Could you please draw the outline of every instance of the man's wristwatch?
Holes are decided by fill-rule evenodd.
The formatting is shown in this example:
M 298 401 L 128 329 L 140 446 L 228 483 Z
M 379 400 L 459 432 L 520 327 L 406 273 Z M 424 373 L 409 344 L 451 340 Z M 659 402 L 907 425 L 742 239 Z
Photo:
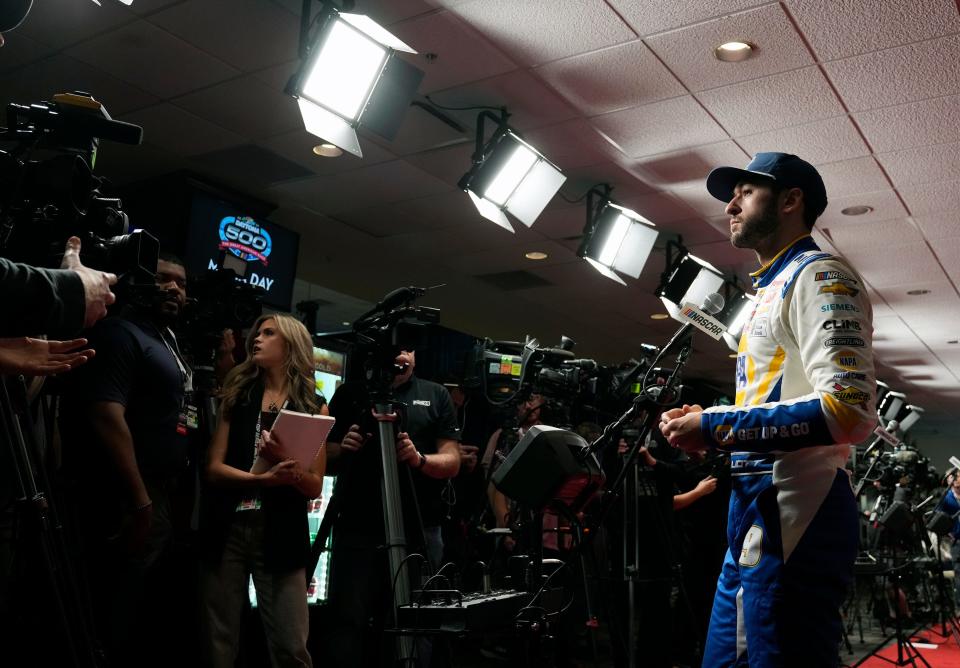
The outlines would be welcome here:
M 419 462 L 416 467 L 417 470 L 422 470 L 427 462 L 427 458 L 423 453 L 418 451 L 419 458 Z

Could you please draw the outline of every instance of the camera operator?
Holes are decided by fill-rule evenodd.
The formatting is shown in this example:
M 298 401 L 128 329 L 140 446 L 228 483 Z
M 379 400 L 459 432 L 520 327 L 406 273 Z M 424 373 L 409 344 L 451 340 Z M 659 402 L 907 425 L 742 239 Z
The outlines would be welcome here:
M 156 289 L 151 300 L 133 296 L 120 315 L 105 319 L 89 332 L 89 339 L 100 354 L 73 377 L 63 400 L 60 431 L 63 435 L 65 491 L 76 510 L 75 521 L 88 570 L 96 624 L 111 661 L 116 665 L 142 663 L 142 656 L 134 658 L 133 649 L 142 640 L 157 642 L 160 633 L 144 633 L 146 607 L 140 605 L 146 583 L 155 576 L 155 566 L 173 538 L 172 505 L 178 481 L 186 467 L 188 429 L 185 396 L 191 389 L 191 371 L 183 359 L 172 331 L 186 301 L 186 274 L 182 260 L 162 253 L 157 264 Z M 172 608 L 172 602 L 160 596 L 154 609 Z M 149 643 L 138 650 L 150 654 Z
M 80 262 L 81 240 L 72 236 L 67 242 L 60 269 L 47 269 L 14 262 L 0 257 L 0 286 L 7 301 L 6 317 L 0 321 L 0 337 L 45 334 L 56 336 L 71 336 L 105 316 L 107 306 L 114 303 L 115 297 L 109 288 L 117 282 L 115 274 L 89 269 Z
M 331 665 L 364 667 L 378 665 L 383 615 L 393 599 L 384 549 L 383 505 L 380 486 L 381 470 L 377 423 L 369 408 L 366 386 L 349 381 L 338 388 L 329 405 L 330 413 L 337 421 L 328 442 L 328 465 L 339 475 L 331 506 L 340 509 L 334 527 L 331 563 L 329 607 L 332 621 L 327 642 Z M 441 385 L 414 376 L 416 358 L 413 350 L 401 350 L 394 362 L 403 370 L 392 382 L 394 400 L 407 405 L 395 441 L 406 537 L 412 554 L 422 546 L 433 568 L 437 568 L 443 552 L 441 526 L 444 481 L 457 475 L 460 464 L 456 415 L 448 391 Z M 374 637 L 366 637 L 370 618 L 374 617 Z

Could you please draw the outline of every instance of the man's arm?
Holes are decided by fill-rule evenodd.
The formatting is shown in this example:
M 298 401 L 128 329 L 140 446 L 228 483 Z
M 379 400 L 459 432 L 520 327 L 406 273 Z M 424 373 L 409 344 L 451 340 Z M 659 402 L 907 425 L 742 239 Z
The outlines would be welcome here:
M 875 424 L 875 378 L 872 347 L 872 310 L 865 287 L 859 277 L 839 259 L 831 258 L 810 263 L 797 274 L 790 299 L 784 303 L 782 314 L 786 319 L 785 327 L 797 342 L 804 371 L 813 391 L 805 395 L 785 401 L 772 400 L 755 406 L 710 408 L 701 413 L 700 428 L 705 443 L 722 449 L 756 452 L 786 452 L 809 446 L 856 443 L 867 437 Z M 779 397 L 779 387 L 771 388 L 771 396 Z
M 90 405 L 89 410 L 91 424 L 99 441 L 103 446 L 123 484 L 128 502 L 131 507 L 137 509 L 149 506 L 151 500 L 144 484 L 137 465 L 132 436 L 125 419 L 125 407 L 121 403 L 109 401 L 97 401 Z
M 68 338 L 84 327 L 85 313 L 85 299 L 84 286 L 80 276 L 72 270 L 38 268 L 0 258 L 0 282 L 6 302 L 5 309 L 7 317 L 0 319 L 0 337 L 10 337 L 37 334 L 46 334 L 59 338 Z

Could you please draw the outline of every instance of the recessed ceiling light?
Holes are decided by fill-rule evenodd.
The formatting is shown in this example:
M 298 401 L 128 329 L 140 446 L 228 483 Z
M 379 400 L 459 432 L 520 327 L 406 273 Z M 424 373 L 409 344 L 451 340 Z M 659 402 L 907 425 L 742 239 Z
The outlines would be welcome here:
M 738 355 L 738 353 L 731 353 L 727 355 L 729 356 L 728 357 L 732 359 L 737 359 Z
M 913 290 L 909 290 L 906 294 L 913 296 L 925 295 L 930 293 L 930 290 L 924 289 L 917 289 Z
M 651 319 L 658 320 L 664 320 L 669 318 L 670 316 L 668 314 L 662 313 L 655 313 L 650 316 Z
M 857 205 L 855 206 L 847 207 L 841 210 L 841 214 L 849 216 L 858 216 L 867 214 L 873 212 L 874 208 L 866 205 Z
M 732 41 L 720 45 L 715 48 L 715 55 L 717 59 L 726 62 L 738 62 L 743 61 L 751 57 L 756 47 L 748 42 L 742 41 Z
M 343 150 L 333 144 L 327 143 L 316 145 L 313 149 L 313 154 L 323 157 L 338 157 L 343 154 Z
M 548 258 L 548 254 L 544 252 L 540 251 L 532 251 L 525 253 L 525 258 L 532 260 L 543 260 Z
M 342 325 L 346 326 L 350 326 L 352 323 L 348 321 L 344 321 L 343 320 Z

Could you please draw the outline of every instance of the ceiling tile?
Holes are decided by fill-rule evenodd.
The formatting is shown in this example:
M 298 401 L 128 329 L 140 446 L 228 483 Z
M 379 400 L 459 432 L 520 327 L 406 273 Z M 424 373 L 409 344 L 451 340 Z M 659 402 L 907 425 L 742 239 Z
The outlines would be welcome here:
M 814 164 L 830 163 L 869 155 L 870 151 L 847 116 L 835 117 L 806 124 L 782 128 L 740 138 L 738 142 L 752 154 L 763 151 L 773 150 L 795 154 Z
M 829 200 L 827 209 L 817 221 L 817 225 L 823 228 L 840 227 L 852 225 L 867 224 L 886 220 L 907 218 L 908 213 L 893 190 L 884 190 L 871 193 L 863 193 L 842 197 L 835 197 L 828 195 Z M 860 216 L 848 216 L 841 213 L 844 208 L 862 205 L 873 207 L 873 212 Z
M 684 96 L 591 118 L 591 122 L 616 146 L 627 156 L 638 157 L 667 152 L 724 140 L 728 136 L 691 96 Z
M 361 124 L 361 132 L 369 139 L 385 148 L 396 155 L 407 155 L 453 144 L 463 143 L 465 139 L 472 139 L 473 123 L 465 123 L 461 132 L 420 107 L 410 106 L 404 115 L 396 135 L 390 140 L 367 130 Z
M 398 24 L 391 29 L 395 35 L 416 50 L 418 54 L 403 54 L 403 58 L 426 73 L 419 87 L 420 92 L 429 93 L 500 74 L 516 69 L 516 65 L 483 37 L 450 12 L 443 11 L 416 17 Z M 436 58 L 430 62 L 424 57 L 428 53 L 436 54 Z
M 483 226 L 491 224 L 481 217 L 466 194 L 460 191 L 452 191 L 436 195 L 432 195 L 390 204 L 342 212 L 336 215 L 338 219 L 356 228 L 378 237 L 415 233 L 452 227 Z
M 825 63 L 824 67 L 848 109 L 855 112 L 952 94 L 960 93 L 960 69 L 954 66 L 960 58 L 960 34 L 939 38 L 833 62 Z
M 292 76 L 298 71 L 300 63 L 298 60 L 287 60 L 289 61 L 274 66 L 263 68 L 252 73 L 255 78 L 280 92 L 284 90 Z
M 729 16 L 647 38 L 646 42 L 683 84 L 691 91 L 700 91 L 767 76 L 813 64 L 813 58 L 787 16 L 779 4 L 774 3 Z M 745 41 L 760 46 L 750 59 L 738 63 L 722 62 L 714 56 L 716 46 L 733 40 Z
M 302 129 L 300 129 L 256 141 L 256 143 L 287 159 L 299 164 L 318 175 L 327 175 L 349 171 L 381 162 L 396 159 L 394 155 L 372 142 L 361 136 L 360 145 L 363 154 L 361 158 L 345 152 L 341 156 L 334 158 L 317 156 L 312 150 L 321 140 Z
M 561 194 L 572 200 L 581 200 L 592 187 L 602 184 L 610 185 L 613 189 L 613 199 L 621 201 L 657 192 L 645 184 L 635 175 L 627 170 L 619 164 L 612 161 L 607 161 L 591 165 L 565 170 L 568 179 L 561 190 Z
M 960 125 L 952 121 L 960 116 L 960 96 L 954 95 L 857 113 L 853 117 L 875 152 L 887 152 L 905 148 L 956 141 L 960 140 Z
M 865 280 L 878 289 L 910 283 L 938 281 L 943 279 L 943 275 L 926 243 L 899 243 L 865 249 L 861 248 L 841 249 L 844 255 Z
M 240 72 L 145 21 L 139 20 L 133 23 L 90 40 L 68 50 L 67 54 L 80 60 L 102 68 L 114 76 L 138 86 L 162 98 L 172 97 L 231 78 Z
M 671 193 L 657 193 L 623 197 L 620 201 L 627 207 L 635 211 L 657 225 L 664 225 L 681 221 L 687 221 L 696 217 L 696 212 L 681 199 L 676 197 Z
M 198 48 L 243 71 L 252 71 L 284 62 L 297 55 L 299 35 L 299 20 L 277 5 L 259 0 L 203 0 L 199 2 L 184 2 L 150 16 L 149 21 L 192 44 Z
M 594 127 L 585 119 L 573 119 L 573 120 L 525 132 L 523 138 L 563 170 L 567 170 L 605 162 L 610 157 L 603 152 L 609 146 Z
M 638 40 L 556 61 L 533 70 L 584 115 L 591 116 L 636 106 L 663 99 L 680 96 L 686 92 L 683 87 L 653 54 L 643 42 Z
M 15 34 L 9 33 L 4 37 L 5 41 L 2 52 L 3 56 L 0 60 L 0 72 L 6 72 L 20 68 L 27 64 L 41 59 L 52 53 L 54 49 L 29 38 L 24 34 L 17 33 Z
M 78 2 L 74 0 L 47 0 L 35 3 L 23 23 L 10 37 L 10 41 L 15 41 L 18 35 L 22 34 L 47 46 L 60 49 L 135 20 L 135 16 L 126 8 L 118 3 L 105 2 L 101 6 L 89 1 Z
M 471 158 L 475 148 L 474 142 L 464 141 L 458 144 L 428 150 L 405 156 L 407 161 L 429 174 L 444 181 L 450 185 L 456 187 L 460 179 L 471 167 Z
M 939 239 L 932 245 L 935 253 L 938 258 L 950 277 L 956 284 L 960 284 L 960 236 L 955 236 L 946 238 Z M 955 314 L 960 314 L 960 300 L 956 304 L 956 308 L 950 311 Z M 960 234 L 960 228 L 957 233 Z
M 451 188 L 447 185 L 400 159 L 330 176 L 310 178 L 298 182 L 279 185 L 270 190 L 280 196 L 286 195 L 317 212 L 329 214 L 410 199 L 443 192 Z
M 909 208 L 912 215 L 917 216 L 926 216 L 932 214 L 947 214 L 956 219 L 956 211 L 960 211 L 960 181 L 952 181 L 950 182 L 929 183 L 919 184 L 899 188 L 900 193 Z
M 582 205 L 563 208 L 547 209 L 536 222 L 537 231 L 550 239 L 565 239 L 582 235 L 586 220 L 586 207 Z M 579 240 L 567 247 L 573 249 L 578 246 Z
M 802 124 L 839 115 L 844 111 L 828 83 L 817 67 L 809 67 L 699 93 L 697 97 L 732 136 L 744 136 L 779 128 Z
M 672 189 L 671 192 L 677 197 L 702 216 L 715 217 L 719 217 L 724 213 L 725 203 L 718 200 L 711 195 L 706 189 L 704 181 L 681 188 Z M 722 220 L 725 230 L 727 226 L 728 217 L 724 215 Z
M 903 318 L 910 330 L 928 336 L 935 330 L 939 321 L 942 334 L 945 320 L 953 321 L 960 318 L 960 300 L 954 287 L 947 279 L 937 281 L 879 287 L 878 291 L 893 311 Z M 927 289 L 925 294 L 908 295 L 908 293 Z
M 644 36 L 722 16 L 757 5 L 765 4 L 769 0 L 712 0 L 708 2 L 638 2 L 634 0 L 607 0 L 617 10 L 638 34 Z
M 854 219 L 848 217 L 848 220 L 830 224 L 822 223 L 817 224 L 841 253 L 845 253 L 851 250 L 862 250 L 879 246 L 894 246 L 901 243 L 919 243 L 923 241 L 918 232 L 906 219 L 880 220 L 856 223 Z
M 925 216 L 914 216 L 914 221 L 918 226 L 922 232 L 925 238 L 931 241 L 943 238 L 956 236 L 960 227 L 960 215 L 955 211 L 951 211 L 938 214 L 933 214 Z
M 824 182 L 828 196 L 831 200 L 844 198 L 861 193 L 867 193 L 879 191 L 889 187 L 889 182 L 873 157 L 864 157 L 821 165 L 817 168 Z
M 31 64 L 0 78 L 0 104 L 5 105 L 10 102 L 29 103 L 50 100 L 55 93 L 79 90 L 90 93 L 106 107 L 111 116 L 119 116 L 128 111 L 156 103 L 158 98 L 136 86 L 127 84 L 92 66 L 61 54 Z
M 861 4 L 854 2 L 837 2 L 833 0 L 787 0 L 786 4 L 821 61 L 833 60 L 896 46 L 960 31 L 960 20 L 954 0 L 887 0 L 871 3 L 868 10 Z
M 552 91 L 540 80 L 524 69 L 508 73 L 462 86 L 448 89 L 430 96 L 437 104 L 449 107 L 476 107 L 480 106 L 507 107 L 511 115 L 509 124 L 519 129 L 528 129 L 552 124 L 573 118 L 578 114 L 567 102 Z
M 149 145 L 130 145 L 110 143 L 103 143 L 98 152 L 96 170 L 99 175 L 108 178 L 112 184 L 121 185 L 155 177 L 184 168 L 184 163 L 171 153 L 162 148 Z
M 603 0 L 568 0 L 560 12 L 554 0 L 527 0 L 523 3 L 512 0 L 479 0 L 450 7 L 452 11 L 458 14 L 502 49 L 517 62 L 530 66 L 597 49 L 633 39 L 635 34 Z
M 174 154 L 183 156 L 209 152 L 244 143 L 244 138 L 168 103 L 163 103 L 126 114 L 120 119 L 142 126 L 144 130 L 143 139 L 145 143 L 164 148 Z
M 557 243 L 546 240 L 520 242 L 501 246 L 495 249 L 457 254 L 452 255 L 444 260 L 445 263 L 459 271 L 473 275 L 519 270 L 523 271 L 540 270 L 548 266 L 564 263 L 576 263 L 580 262 L 573 252 Z M 524 254 L 530 251 L 540 251 L 548 254 L 547 259 L 534 261 L 527 259 Z
M 960 152 L 960 142 L 948 144 L 942 144 L 920 148 L 913 148 L 879 155 L 878 158 L 896 187 L 950 180 L 960 180 L 960 161 L 956 160 Z
M 713 168 L 726 165 L 735 166 L 747 165 L 751 157 L 733 141 L 723 141 L 716 143 L 693 147 L 680 151 L 660 154 L 633 160 L 629 166 L 630 171 L 636 174 L 651 186 L 667 189 L 694 187 L 698 186 L 705 192 L 705 179 Z
M 177 98 L 175 104 L 198 116 L 205 118 L 243 136 L 255 139 L 281 134 L 304 126 L 295 100 L 269 87 L 252 76 L 247 75 Z
M 683 243 L 688 247 L 692 247 L 697 245 L 721 242 L 729 243 L 727 232 L 717 229 L 702 218 L 686 220 L 665 222 L 661 227 L 662 232 L 671 236 L 676 235 L 682 235 Z

